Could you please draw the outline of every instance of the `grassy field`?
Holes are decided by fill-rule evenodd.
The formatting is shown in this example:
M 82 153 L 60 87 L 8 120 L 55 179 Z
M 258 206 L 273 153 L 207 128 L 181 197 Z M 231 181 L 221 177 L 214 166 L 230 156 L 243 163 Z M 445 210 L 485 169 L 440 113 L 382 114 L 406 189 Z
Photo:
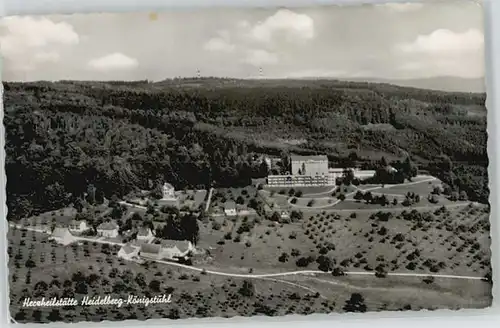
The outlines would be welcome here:
M 424 182 L 410 185 L 402 186 L 392 186 L 389 188 L 383 188 L 375 190 L 373 192 L 385 194 L 397 194 L 406 195 L 408 192 L 418 194 L 422 196 L 426 196 L 431 193 L 435 186 L 440 186 L 441 182 L 438 180 L 430 182 Z M 366 189 L 363 185 L 361 189 Z
M 176 196 L 178 197 L 179 201 L 181 207 L 186 206 L 187 206 L 191 209 L 194 210 L 198 209 L 201 204 L 204 203 L 205 199 L 207 195 L 207 191 L 205 190 L 185 190 L 187 191 L 182 191 L 176 192 Z
M 422 197 L 418 203 L 414 203 L 409 206 L 404 206 L 402 203 L 404 199 L 390 196 L 386 196 L 390 203 L 388 205 L 382 206 L 378 204 L 368 204 L 364 201 L 360 201 L 348 200 L 337 203 L 332 209 L 345 210 L 370 210 L 375 211 L 387 209 L 393 209 L 410 210 L 416 207 L 420 209 L 423 207 L 433 207 L 446 205 L 460 204 L 464 202 L 453 202 L 443 197 L 437 197 L 437 203 L 431 203 L 426 197 Z M 398 199 L 396 205 L 393 202 L 394 198 Z
M 57 210 L 48 212 L 35 216 L 27 218 L 24 218 L 19 221 L 19 224 L 29 226 L 49 225 L 54 224 L 62 225 L 69 224 L 74 218 L 77 213 L 76 209 L 70 207 L 66 207 L 68 208 L 64 208 Z
M 330 312 L 334 304 L 316 296 L 312 292 L 290 283 L 264 279 L 254 280 L 246 293 L 242 292 L 243 279 L 209 275 L 180 268 L 174 268 L 163 264 L 149 263 L 142 265 L 123 261 L 116 258 L 117 248 L 108 248 L 98 244 L 88 243 L 77 244 L 65 247 L 49 242 L 46 236 L 39 233 L 12 229 L 9 233 L 10 281 L 11 313 L 17 322 L 45 322 L 61 320 L 72 321 L 91 321 L 158 318 L 219 317 L 261 314 L 276 315 L 290 313 Z M 150 297 L 165 293 L 172 293 L 172 303 L 147 306 L 129 305 L 119 308 L 111 306 L 89 307 L 84 306 L 59 308 L 54 312 L 52 308 L 21 309 L 21 304 L 25 297 L 37 298 L 46 297 L 73 297 L 80 300 L 85 296 L 99 296 L 109 295 L 126 299 L 129 294 Z
M 328 295 L 328 299 L 336 302 L 335 311 L 342 312 L 346 297 L 353 293 L 361 293 L 368 311 L 393 310 L 393 311 L 408 310 L 437 309 L 449 309 L 456 310 L 464 308 L 482 308 L 490 306 L 492 301 L 491 284 L 481 281 L 471 281 L 436 278 L 435 282 L 429 283 L 425 282 L 419 277 L 396 277 L 376 278 L 364 276 L 353 276 L 333 277 L 328 274 L 319 274 L 314 277 L 296 275 L 285 279 L 316 290 L 321 290 L 322 295 Z
M 242 207 L 246 207 L 252 199 L 258 198 L 257 189 L 255 186 L 248 186 L 243 188 L 219 188 L 214 190 L 212 195 L 211 202 L 211 208 L 223 208 L 225 201 L 233 201 L 242 206 Z
M 310 251 L 314 250 L 314 246 L 303 233 L 300 224 L 279 224 L 258 218 L 250 218 L 241 217 L 229 219 L 222 217 L 218 217 L 207 223 L 200 226 L 200 237 L 199 247 L 209 250 L 210 257 L 196 262 L 196 263 L 208 268 L 221 269 L 230 272 L 248 273 L 250 271 L 267 273 L 271 270 L 283 270 L 297 268 L 292 261 L 281 262 L 277 259 L 284 252 L 289 252 L 293 248 Z M 249 231 L 238 231 L 245 221 L 250 222 L 255 222 Z M 214 229 L 214 224 L 219 229 Z
M 304 232 L 314 244 L 319 245 L 329 242 L 335 244 L 335 250 L 328 253 L 338 264 L 349 270 L 372 270 L 379 264 L 385 265 L 388 271 L 450 274 L 482 276 L 490 270 L 489 213 L 482 208 L 469 207 L 449 210 L 445 212 L 423 213 L 417 212 L 413 215 L 391 214 L 387 221 L 372 216 L 368 213 L 357 213 L 352 219 L 346 215 L 330 214 L 322 214 L 310 215 L 303 224 Z
M 361 293 L 368 311 L 434 308 L 486 307 L 491 303 L 491 285 L 485 282 L 435 278 L 434 282 L 426 283 L 423 278 L 358 276 L 334 277 L 330 275 L 277 277 L 272 279 L 252 279 L 252 296 L 242 296 L 240 290 L 244 279 L 218 276 L 152 263 L 141 265 L 120 260 L 116 256 L 118 248 L 87 242 L 66 246 L 57 245 L 49 241 L 46 235 L 30 231 L 11 229 L 8 236 L 11 312 L 18 322 L 33 321 L 47 322 L 59 317 L 68 320 L 117 320 L 127 318 L 141 319 L 166 317 L 179 318 L 210 316 L 226 316 L 262 314 L 279 315 L 294 313 L 342 312 L 346 301 L 353 292 Z M 298 258 L 311 255 L 316 256 L 328 241 L 335 247 L 325 254 L 338 266 L 351 271 L 369 271 L 383 263 L 389 272 L 411 272 L 482 276 L 490 270 L 488 211 L 482 208 L 471 206 L 464 208 L 410 216 L 395 213 L 386 221 L 363 212 L 352 217 L 323 213 L 305 216 L 301 223 L 279 224 L 256 218 L 210 218 L 200 225 L 200 240 L 198 247 L 206 249 L 209 254 L 195 259 L 195 266 L 217 271 L 239 273 L 264 273 L 305 269 L 317 270 L 316 262 L 299 269 L 295 263 Z M 171 292 L 175 301 L 169 306 L 130 306 L 120 309 L 105 307 L 87 307 L 61 308 L 57 314 L 48 308 L 21 310 L 20 305 L 25 297 L 73 296 L 80 299 L 86 295 L 127 295 L 150 296 Z M 78 271 L 86 277 L 84 284 L 77 276 Z M 248 229 L 239 229 L 249 222 L 253 222 Z M 279 260 L 283 253 L 288 254 L 286 261 Z M 314 296 L 316 290 L 321 296 Z

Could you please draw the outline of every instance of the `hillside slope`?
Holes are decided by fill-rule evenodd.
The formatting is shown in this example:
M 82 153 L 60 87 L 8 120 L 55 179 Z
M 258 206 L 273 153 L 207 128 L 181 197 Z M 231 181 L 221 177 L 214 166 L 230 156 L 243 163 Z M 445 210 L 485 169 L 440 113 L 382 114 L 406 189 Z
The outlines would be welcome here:
M 433 169 L 457 189 L 466 190 L 471 198 L 487 202 L 488 191 L 487 187 L 486 114 L 484 94 L 450 93 L 378 84 L 335 81 L 198 79 L 179 79 L 152 83 L 146 81 L 130 82 L 80 82 L 76 81 L 19 83 L 5 83 L 6 166 L 9 218 L 58 207 L 85 193 L 89 184 L 95 185 L 100 196 L 122 195 L 136 188 L 149 188 L 157 181 L 166 179 L 179 188 L 190 186 L 201 187 L 209 185 L 246 185 L 252 178 L 266 175 L 260 162 L 255 159 L 257 154 L 280 155 L 292 152 L 304 154 L 326 153 L 335 165 L 359 164 L 369 167 L 383 155 L 390 160 L 402 159 L 408 155 L 423 169 Z M 443 159 L 452 163 L 451 167 L 441 170 Z

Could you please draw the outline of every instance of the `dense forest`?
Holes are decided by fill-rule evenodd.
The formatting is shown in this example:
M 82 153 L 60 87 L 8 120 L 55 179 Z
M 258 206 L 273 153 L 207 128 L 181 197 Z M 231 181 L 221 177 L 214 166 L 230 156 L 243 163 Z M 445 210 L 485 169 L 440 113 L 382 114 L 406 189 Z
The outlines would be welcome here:
M 178 189 L 195 187 L 247 185 L 254 178 L 266 176 L 260 155 L 281 156 L 291 153 L 304 154 L 327 154 L 333 165 L 373 165 L 383 156 L 390 161 L 401 160 L 409 156 L 419 169 L 430 171 L 456 189 L 465 190 L 471 199 L 486 203 L 488 198 L 486 108 L 484 94 L 453 93 L 398 87 L 392 85 L 333 81 L 313 81 L 275 80 L 258 81 L 208 78 L 204 79 L 176 79 L 153 83 L 148 81 L 126 82 L 81 82 L 75 81 L 16 83 L 4 83 L 4 101 L 5 107 L 7 196 L 10 219 L 56 208 L 69 204 L 86 192 L 90 184 L 101 197 L 121 196 L 137 189 L 151 189 L 161 181 L 169 181 Z

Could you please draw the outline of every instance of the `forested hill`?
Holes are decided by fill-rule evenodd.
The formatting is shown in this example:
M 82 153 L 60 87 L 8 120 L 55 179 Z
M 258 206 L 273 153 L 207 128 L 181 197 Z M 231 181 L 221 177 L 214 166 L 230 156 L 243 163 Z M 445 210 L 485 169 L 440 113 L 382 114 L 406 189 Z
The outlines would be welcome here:
M 127 82 L 79 82 L 75 81 L 18 83 L 5 83 L 6 168 L 9 214 L 11 218 L 64 205 L 83 194 L 92 183 L 102 196 L 122 195 L 136 188 L 150 188 L 164 178 L 179 188 L 197 186 L 247 184 L 251 178 L 265 175 L 256 154 L 278 155 L 289 152 L 305 154 L 326 153 L 332 162 L 342 165 L 356 163 L 367 165 L 383 156 L 390 160 L 402 159 L 408 155 L 423 169 L 433 170 L 449 183 L 468 192 L 471 198 L 487 202 L 486 108 L 484 94 L 450 93 L 359 82 L 287 80 L 242 80 L 214 79 L 176 79 L 153 83 L 147 81 Z M 441 163 L 452 162 L 452 167 Z

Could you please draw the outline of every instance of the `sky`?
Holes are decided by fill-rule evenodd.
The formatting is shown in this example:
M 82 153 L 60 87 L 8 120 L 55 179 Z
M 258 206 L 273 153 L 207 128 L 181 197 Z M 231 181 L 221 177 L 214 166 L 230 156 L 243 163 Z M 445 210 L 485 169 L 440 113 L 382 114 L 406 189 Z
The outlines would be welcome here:
M 404 3 L 332 6 L 301 8 L 220 9 L 181 10 L 153 13 L 128 13 L 82 14 L 51 16 L 14 16 L 0 19 L 0 53 L 3 58 L 2 80 L 8 81 L 57 80 L 161 80 L 168 78 L 200 76 L 211 76 L 241 78 L 360 78 L 413 79 L 446 76 L 469 78 L 480 78 L 484 76 L 484 45 L 482 8 L 476 2 L 463 0 L 432 3 Z

